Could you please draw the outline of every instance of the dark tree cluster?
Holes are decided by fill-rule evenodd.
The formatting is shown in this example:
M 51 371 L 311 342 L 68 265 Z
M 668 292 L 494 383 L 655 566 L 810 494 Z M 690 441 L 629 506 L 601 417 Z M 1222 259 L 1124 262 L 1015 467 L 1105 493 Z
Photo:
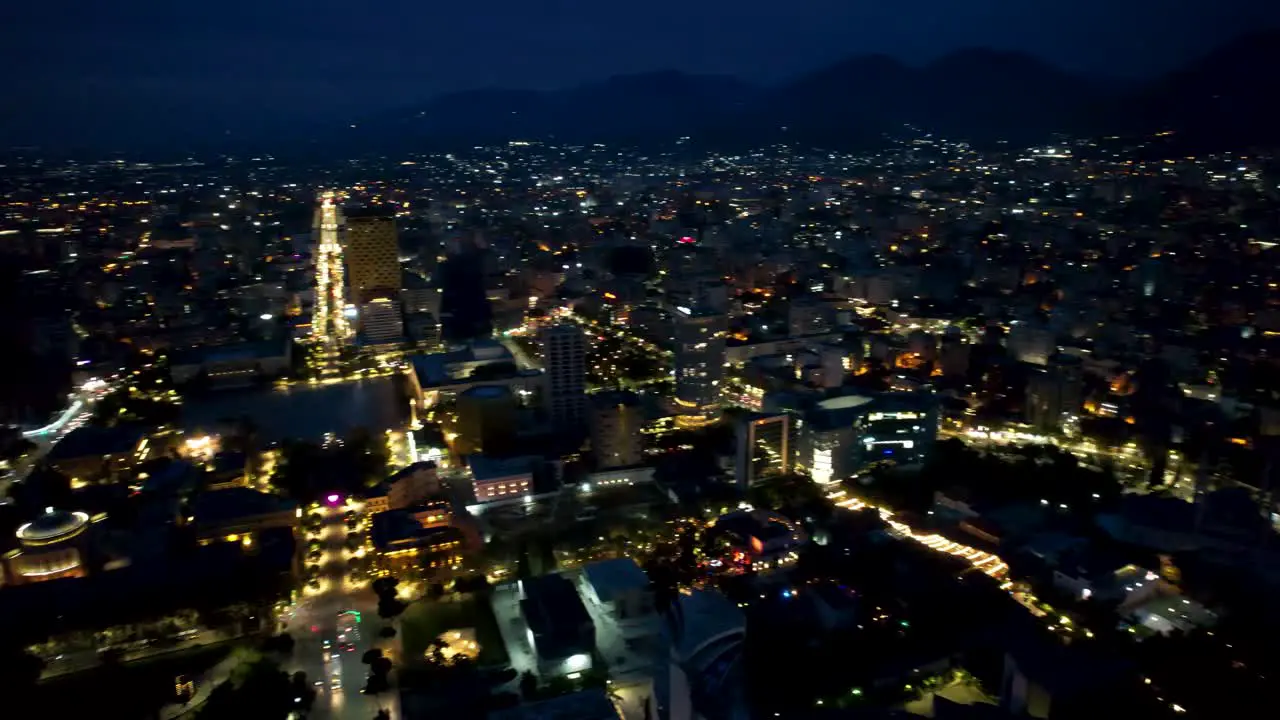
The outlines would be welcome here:
M 280 462 L 271 482 L 299 502 L 307 503 L 319 500 L 326 495 L 333 492 L 354 493 L 379 482 L 385 478 L 388 457 L 385 444 L 381 438 L 360 427 L 341 441 L 325 446 L 310 442 L 291 440 L 283 444 Z

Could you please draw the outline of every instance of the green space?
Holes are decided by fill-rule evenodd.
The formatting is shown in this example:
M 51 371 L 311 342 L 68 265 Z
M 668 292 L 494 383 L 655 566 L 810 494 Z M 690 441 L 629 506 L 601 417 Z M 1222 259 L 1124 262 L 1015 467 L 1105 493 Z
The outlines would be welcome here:
M 400 617 L 400 632 L 405 662 L 409 664 L 424 662 L 424 654 L 431 642 L 447 630 L 465 628 L 475 628 L 477 641 L 481 647 L 477 665 L 481 667 L 505 664 L 508 660 L 503 641 L 495 618 L 486 595 L 469 595 L 460 601 L 421 600 L 411 604 Z
M 220 646 L 194 648 L 125 664 L 111 661 L 96 669 L 54 679 L 41 684 L 36 690 L 35 706 L 50 717 L 89 717 L 101 714 L 104 702 L 109 703 L 113 717 L 149 717 L 174 698 L 175 681 L 178 676 L 194 679 L 226 657 L 233 650 L 225 644 Z M 121 693 L 119 688 L 130 688 L 127 693 Z

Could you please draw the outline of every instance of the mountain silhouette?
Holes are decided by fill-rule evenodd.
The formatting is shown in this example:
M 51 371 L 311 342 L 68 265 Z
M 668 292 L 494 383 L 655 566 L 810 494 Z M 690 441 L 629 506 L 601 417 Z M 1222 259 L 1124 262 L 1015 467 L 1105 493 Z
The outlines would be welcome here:
M 391 142 L 408 147 L 434 143 L 553 139 L 572 142 L 668 142 L 685 135 L 707 143 L 754 143 L 791 140 L 850 147 L 872 145 L 907 125 L 946 137 L 981 142 L 1035 143 L 1056 134 L 1138 134 L 1172 129 L 1197 145 L 1272 144 L 1280 131 L 1273 119 L 1280 101 L 1273 68 L 1280 67 L 1280 30 L 1244 35 L 1174 72 L 1147 82 L 1116 82 L 1069 73 L 1029 54 L 978 48 L 955 51 L 922 66 L 911 66 L 885 55 L 856 55 L 771 87 L 754 86 L 731 77 L 666 71 L 620 76 L 566 90 L 540 91 L 488 89 L 442 95 L 423 104 L 362 120 L 356 142 Z
M 1274 144 L 1280 134 L 1280 126 L 1275 119 L 1280 111 L 1280 81 L 1274 69 L 1280 68 L 1280 29 L 1250 33 L 1218 48 L 1202 58 L 1156 80 L 1126 99 L 1126 115 L 1131 119 L 1124 129 L 1132 132 L 1154 129 L 1173 130 L 1183 137 L 1184 144 L 1212 149 L 1226 145 L 1236 147 Z

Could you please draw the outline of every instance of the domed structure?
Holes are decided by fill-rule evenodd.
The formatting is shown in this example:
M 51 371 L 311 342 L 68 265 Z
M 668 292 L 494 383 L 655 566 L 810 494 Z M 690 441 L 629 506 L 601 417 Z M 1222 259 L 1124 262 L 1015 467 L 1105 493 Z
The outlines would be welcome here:
M 69 577 L 83 577 L 86 572 L 84 562 L 87 552 L 89 517 L 85 512 L 71 512 L 48 507 L 42 515 L 20 527 L 16 533 L 21 548 L 7 553 L 4 558 L 9 582 L 20 584 Z
M 87 514 L 82 512 L 70 512 L 48 507 L 43 514 L 34 520 L 21 526 L 16 533 L 19 540 L 24 547 L 39 547 L 66 541 L 83 532 L 87 525 L 89 518 Z

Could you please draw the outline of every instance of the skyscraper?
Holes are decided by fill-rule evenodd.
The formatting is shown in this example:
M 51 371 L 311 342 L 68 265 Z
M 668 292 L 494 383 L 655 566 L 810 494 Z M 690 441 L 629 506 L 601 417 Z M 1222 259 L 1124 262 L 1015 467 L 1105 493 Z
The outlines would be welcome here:
M 640 429 L 643 423 L 638 397 L 634 393 L 625 391 L 595 393 L 591 397 L 593 413 L 589 429 L 592 451 L 599 469 L 626 467 L 640 464 L 643 459 Z
M 441 290 L 440 299 L 440 319 L 443 339 L 447 342 L 458 343 L 492 336 L 493 312 L 485 292 L 485 278 L 483 255 L 478 251 L 469 251 L 451 257 L 438 267 L 438 284 Z
M 1015 322 L 1010 330 L 1007 341 L 1008 353 L 1017 361 L 1047 367 L 1049 359 L 1056 351 L 1056 344 L 1054 334 L 1048 329 L 1038 324 L 1026 322 Z
M 1079 414 L 1083 395 L 1083 370 L 1079 358 L 1059 354 L 1050 358 L 1048 367 L 1031 375 L 1028 381 L 1026 396 L 1026 414 L 1028 422 L 1040 432 L 1055 432 L 1061 430 L 1069 416 Z
M 708 423 L 715 419 L 720 393 L 719 387 L 726 355 L 727 316 L 702 307 L 676 307 L 674 332 L 675 346 L 674 360 L 675 370 L 675 402 L 681 412 L 680 423 L 686 426 L 695 426 Z
M 385 298 L 375 298 L 362 305 L 359 311 L 359 319 L 360 331 L 365 341 L 373 343 L 395 342 L 404 339 L 404 325 L 399 301 Z
M 394 216 L 380 212 L 368 210 L 349 210 L 347 214 L 346 245 L 344 250 L 350 299 L 361 307 L 375 298 L 396 298 L 401 288 L 401 270 L 399 262 L 396 224 Z
M 566 324 L 550 327 L 542 331 L 543 357 L 548 379 L 547 409 L 553 423 L 560 427 L 575 427 L 581 425 L 585 418 L 586 401 L 585 390 L 586 369 L 585 362 L 585 338 L 583 332 L 575 326 Z

